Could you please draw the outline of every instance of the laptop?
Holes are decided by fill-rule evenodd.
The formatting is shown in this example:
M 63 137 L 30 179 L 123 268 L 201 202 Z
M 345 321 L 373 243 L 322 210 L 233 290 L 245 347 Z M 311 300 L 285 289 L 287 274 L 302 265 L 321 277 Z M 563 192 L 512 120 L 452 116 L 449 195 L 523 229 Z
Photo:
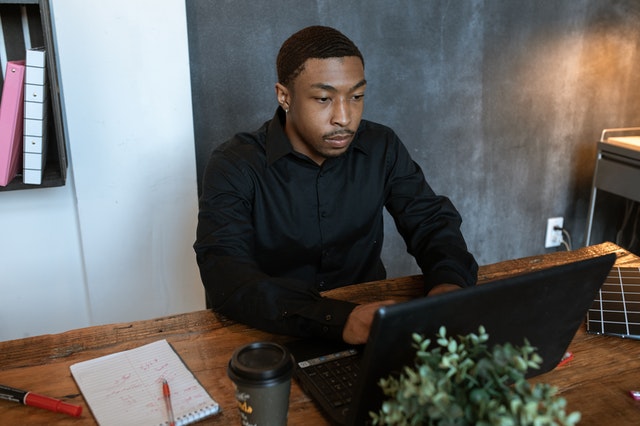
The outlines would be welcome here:
M 536 349 L 543 361 L 539 369 L 528 371 L 528 378 L 553 370 L 561 360 L 578 329 L 584 322 L 588 310 L 615 260 L 615 253 L 598 257 L 557 266 L 435 296 L 417 299 L 383 307 L 376 312 L 366 345 L 352 347 L 342 343 L 316 339 L 297 340 L 287 344 L 296 362 L 295 376 L 304 390 L 321 408 L 334 423 L 344 425 L 363 425 L 371 422 L 369 411 L 378 412 L 384 397 L 378 383 L 380 378 L 399 373 L 404 365 L 412 365 L 416 353 L 411 345 L 411 334 L 416 332 L 430 338 L 436 335 L 441 325 L 446 326 L 448 336 L 465 335 L 472 332 L 477 333 L 479 325 L 483 325 L 489 335 L 489 345 L 509 342 L 520 347 L 526 338 Z M 323 391 L 335 391 L 329 398 L 323 396 Z

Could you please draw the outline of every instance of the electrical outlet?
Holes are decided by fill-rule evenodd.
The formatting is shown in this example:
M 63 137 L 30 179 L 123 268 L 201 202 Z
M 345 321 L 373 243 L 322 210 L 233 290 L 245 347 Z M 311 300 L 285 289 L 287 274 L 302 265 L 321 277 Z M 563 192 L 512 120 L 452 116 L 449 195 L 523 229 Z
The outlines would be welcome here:
M 546 231 L 545 248 L 557 247 L 561 245 L 563 240 L 562 227 L 563 229 L 563 217 L 554 217 L 548 219 Z

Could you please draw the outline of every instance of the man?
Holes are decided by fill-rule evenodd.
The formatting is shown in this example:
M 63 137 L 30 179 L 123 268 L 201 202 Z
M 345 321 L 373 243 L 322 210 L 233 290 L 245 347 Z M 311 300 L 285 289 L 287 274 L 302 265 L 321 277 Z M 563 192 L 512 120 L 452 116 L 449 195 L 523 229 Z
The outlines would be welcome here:
M 195 250 L 204 286 L 213 309 L 231 318 L 267 331 L 300 336 L 322 336 L 356 344 L 365 343 L 375 310 L 390 301 L 360 305 L 321 297 L 321 291 L 354 283 L 384 279 L 386 274 L 380 256 L 383 239 L 383 207 L 387 208 L 425 277 L 425 293 L 429 295 L 475 284 L 478 265 L 468 250 L 460 231 L 461 217 L 448 199 L 435 194 L 395 133 L 387 127 L 361 119 L 366 85 L 363 56 L 353 42 L 335 29 L 315 25 L 297 32 L 282 45 L 277 60 L 278 83 L 274 86 L 278 107 L 274 117 L 255 132 L 238 134 L 213 152 L 204 175 Z

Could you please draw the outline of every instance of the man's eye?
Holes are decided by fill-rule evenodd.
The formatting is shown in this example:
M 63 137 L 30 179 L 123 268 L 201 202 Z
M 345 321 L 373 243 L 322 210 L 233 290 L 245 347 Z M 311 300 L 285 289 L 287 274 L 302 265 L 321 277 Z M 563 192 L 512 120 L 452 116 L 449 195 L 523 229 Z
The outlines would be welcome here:
M 359 95 L 354 95 L 352 99 L 355 101 L 359 101 L 363 99 L 364 98 L 364 94 L 357 94 Z
M 329 101 L 329 98 L 327 97 L 320 97 L 316 98 L 317 101 L 321 103 L 325 103 Z

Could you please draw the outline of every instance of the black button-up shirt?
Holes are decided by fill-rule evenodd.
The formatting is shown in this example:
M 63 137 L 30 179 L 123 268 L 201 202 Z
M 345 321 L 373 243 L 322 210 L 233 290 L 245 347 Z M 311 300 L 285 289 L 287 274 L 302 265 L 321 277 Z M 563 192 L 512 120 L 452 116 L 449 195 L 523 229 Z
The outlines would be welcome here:
M 467 286 L 476 284 L 477 265 L 460 232 L 461 217 L 448 199 L 435 194 L 426 182 L 422 172 L 394 132 L 385 126 L 363 120 L 348 150 L 339 157 L 326 159 L 321 166 L 293 150 L 284 132 L 284 112 L 279 108 L 274 118 L 252 133 L 240 133 L 214 150 L 205 171 L 199 207 L 197 239 L 194 245 L 203 283 L 213 309 L 231 318 L 267 331 L 300 336 L 322 336 L 340 338 L 344 324 L 355 304 L 321 297 L 321 291 L 354 283 L 383 279 L 385 272 L 380 256 L 383 239 L 383 206 L 388 209 L 407 245 L 408 251 L 415 257 L 425 276 L 425 291 L 440 283 L 450 283 Z

